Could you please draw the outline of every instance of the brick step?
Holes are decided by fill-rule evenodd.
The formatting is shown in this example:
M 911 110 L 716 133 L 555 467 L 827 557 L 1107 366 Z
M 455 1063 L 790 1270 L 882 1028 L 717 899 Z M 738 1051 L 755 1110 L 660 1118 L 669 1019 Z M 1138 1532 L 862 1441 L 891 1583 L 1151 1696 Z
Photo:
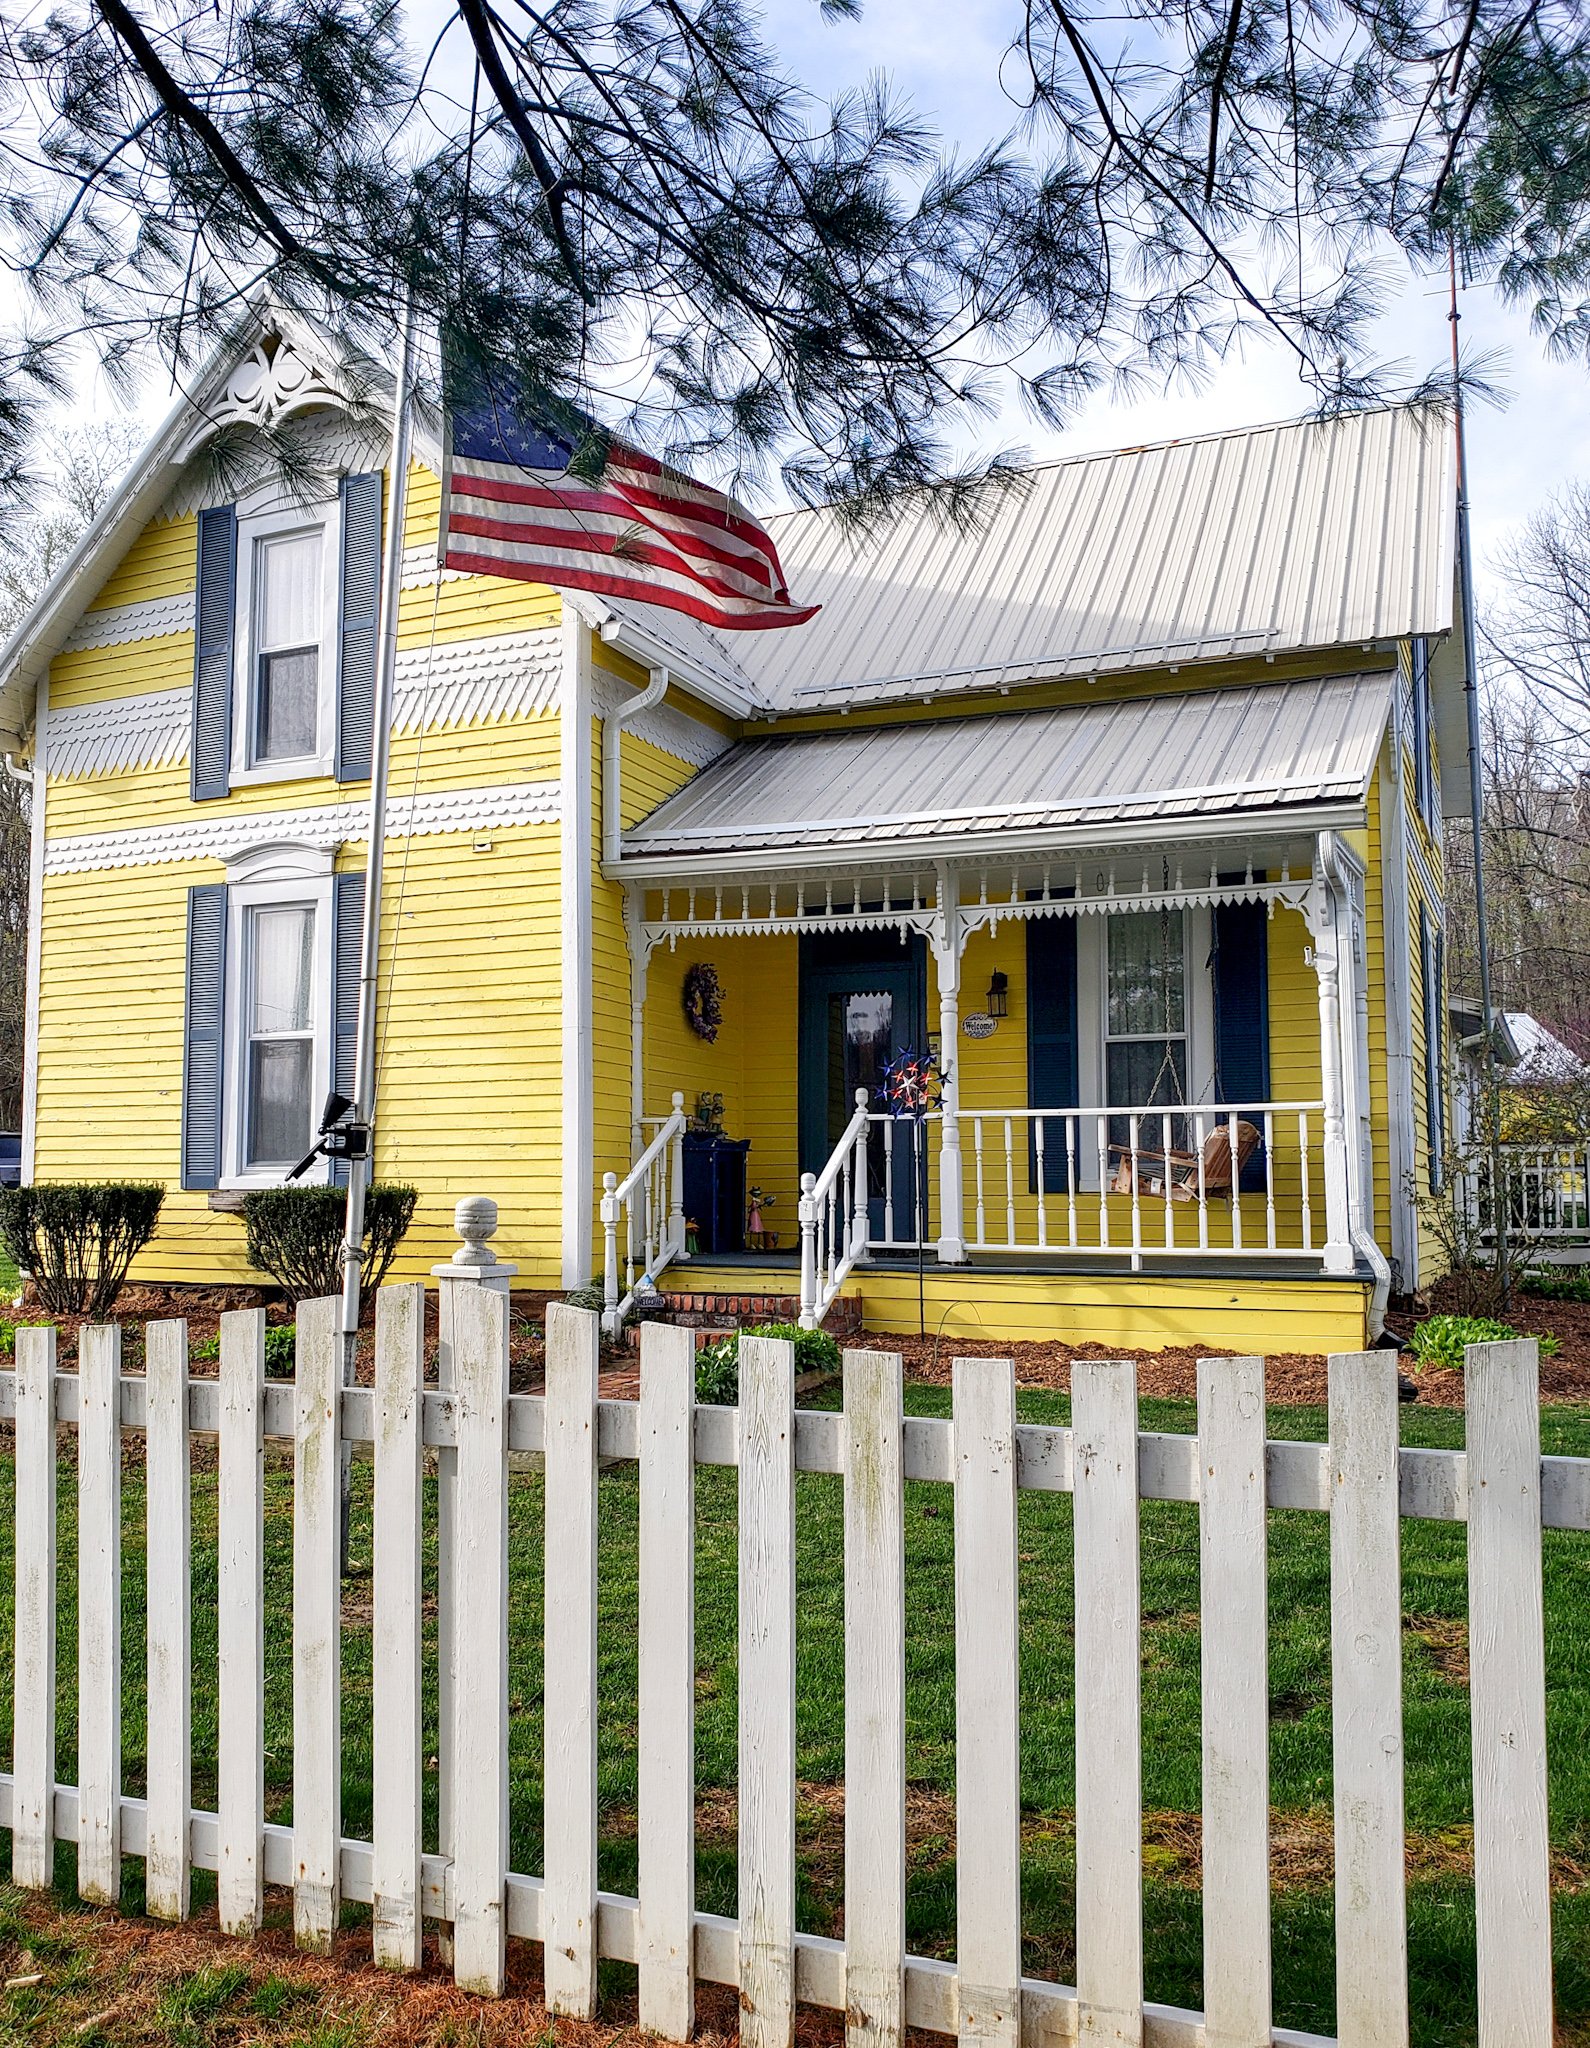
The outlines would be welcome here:
M 698 1349 L 735 1330 L 770 1323 L 797 1324 L 800 1311 L 799 1296 L 760 1294 L 674 1293 L 662 1291 L 662 1298 L 668 1307 L 661 1315 L 646 1318 L 693 1330 Z M 825 1331 L 838 1338 L 854 1337 L 862 1331 L 862 1303 L 859 1296 L 841 1296 L 831 1307 L 824 1324 Z M 640 1322 L 631 1322 L 624 1335 L 630 1348 L 638 1347 Z

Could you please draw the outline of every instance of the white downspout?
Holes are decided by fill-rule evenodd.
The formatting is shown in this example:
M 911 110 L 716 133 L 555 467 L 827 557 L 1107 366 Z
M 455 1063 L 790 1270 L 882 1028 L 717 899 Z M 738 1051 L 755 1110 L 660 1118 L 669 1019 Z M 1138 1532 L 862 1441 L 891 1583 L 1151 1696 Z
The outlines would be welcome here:
M 43 876 L 47 774 L 47 735 L 49 682 L 47 672 L 37 685 L 32 771 L 17 768 L 11 753 L 5 755 L 6 773 L 30 790 L 28 892 L 21 1151 L 21 1181 L 28 1185 L 35 1180 L 42 947 Z
M 1319 835 L 1320 866 L 1329 895 L 1338 981 L 1343 1106 L 1348 1144 L 1347 1206 L 1349 1242 L 1374 1275 L 1368 1319 L 1371 1344 L 1382 1334 L 1391 1281 L 1391 1266 L 1377 1243 L 1365 1212 L 1363 1156 L 1360 1134 L 1363 1105 L 1359 1098 L 1358 1033 L 1367 1031 L 1367 992 L 1359 977 L 1354 946 L 1352 899 L 1341 870 L 1341 854 L 1333 832 Z
M 603 864 L 617 864 L 621 854 L 622 817 L 621 738 L 623 729 L 637 716 L 661 703 L 669 686 L 671 672 L 665 667 L 653 667 L 648 672 L 648 684 L 640 693 L 603 717 Z M 635 1115 L 642 1113 L 637 1103 Z

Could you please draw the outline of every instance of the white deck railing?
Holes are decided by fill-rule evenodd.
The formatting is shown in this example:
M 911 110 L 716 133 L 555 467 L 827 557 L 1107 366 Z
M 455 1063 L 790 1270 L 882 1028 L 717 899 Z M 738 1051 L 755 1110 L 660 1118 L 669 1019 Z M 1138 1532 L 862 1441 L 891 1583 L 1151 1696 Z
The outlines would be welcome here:
M 1500 1147 L 1506 1218 L 1509 1229 L 1527 1238 L 1551 1244 L 1590 1243 L 1590 1147 L 1583 1143 L 1551 1145 L 1508 1143 Z M 1495 1166 L 1490 1151 L 1473 1151 L 1462 1156 L 1454 1165 L 1458 1196 L 1471 1227 L 1484 1238 L 1494 1237 L 1496 1219 L 1492 1191 Z
M 821 1174 L 803 1174 L 798 1212 L 801 1243 L 801 1326 L 817 1328 L 868 1245 L 868 1136 L 870 1125 L 866 1089 L 857 1089 L 855 1113 Z
M 664 1119 L 643 1119 L 643 1126 L 653 1134 L 622 1183 L 611 1171 L 605 1175 L 600 1211 L 604 1235 L 604 1326 L 609 1336 L 617 1336 L 641 1285 L 654 1283 L 667 1266 L 687 1253 L 683 1195 L 683 1136 L 686 1126 L 683 1094 L 674 1092 L 671 1115 Z M 619 1247 L 620 1230 L 623 1234 L 622 1256 Z

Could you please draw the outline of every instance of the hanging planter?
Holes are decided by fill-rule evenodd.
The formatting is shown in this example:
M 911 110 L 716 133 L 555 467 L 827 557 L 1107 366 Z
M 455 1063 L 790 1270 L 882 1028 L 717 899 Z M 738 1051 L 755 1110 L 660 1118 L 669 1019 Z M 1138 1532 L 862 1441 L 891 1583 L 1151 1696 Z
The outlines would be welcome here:
M 695 1034 L 708 1043 L 715 1042 L 722 1020 L 722 989 L 716 970 L 710 963 L 700 962 L 690 966 L 685 975 L 682 992 L 682 1005 L 685 1017 Z

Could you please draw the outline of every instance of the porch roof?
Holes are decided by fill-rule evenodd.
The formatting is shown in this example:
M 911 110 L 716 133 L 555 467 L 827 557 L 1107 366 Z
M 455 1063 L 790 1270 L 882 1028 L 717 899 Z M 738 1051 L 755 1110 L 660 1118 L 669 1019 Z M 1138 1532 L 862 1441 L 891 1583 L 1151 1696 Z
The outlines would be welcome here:
M 740 742 L 623 836 L 624 862 L 882 844 L 917 844 L 962 836 L 1027 836 L 1061 828 L 1167 819 L 1212 819 L 1364 804 L 1389 712 L 1393 675 L 1378 672 L 952 719 L 765 738 Z

